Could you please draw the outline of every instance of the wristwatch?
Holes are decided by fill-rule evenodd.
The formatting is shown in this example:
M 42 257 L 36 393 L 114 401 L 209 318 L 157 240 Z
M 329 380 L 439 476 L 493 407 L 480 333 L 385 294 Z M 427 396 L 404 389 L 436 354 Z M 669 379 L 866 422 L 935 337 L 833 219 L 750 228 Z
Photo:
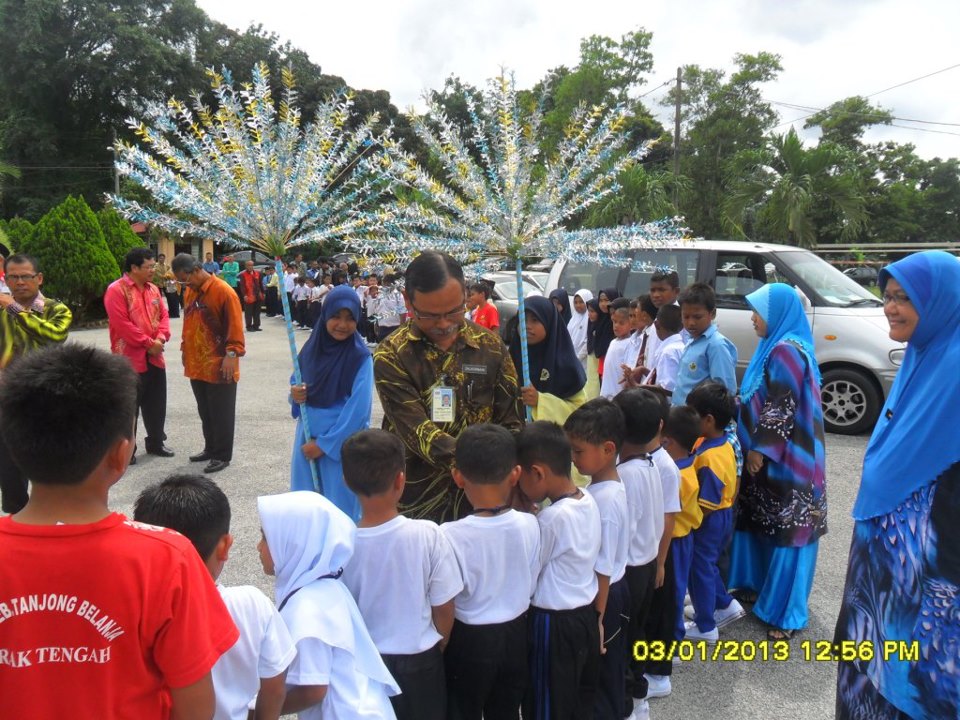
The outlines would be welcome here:
M 231 350 L 226 352 L 226 356 L 230 358 L 235 358 L 237 357 L 237 353 Z

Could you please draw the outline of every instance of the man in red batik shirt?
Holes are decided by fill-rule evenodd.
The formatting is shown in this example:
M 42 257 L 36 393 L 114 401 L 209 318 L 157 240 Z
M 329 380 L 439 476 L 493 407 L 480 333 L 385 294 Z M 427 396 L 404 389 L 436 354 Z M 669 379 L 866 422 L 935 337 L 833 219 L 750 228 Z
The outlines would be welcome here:
M 246 331 L 261 331 L 260 322 L 261 308 L 264 298 L 264 293 L 261 273 L 254 268 L 252 259 L 245 262 L 245 268 L 238 276 L 240 290 L 242 297 Z
M 146 453 L 162 457 L 174 457 L 174 452 L 164 444 L 166 437 L 164 432 L 167 395 L 165 364 L 163 353 L 165 344 L 170 339 L 169 316 L 163 291 L 151 282 L 156 264 L 153 251 L 145 247 L 131 249 L 124 259 L 124 276 L 112 283 L 105 292 L 104 303 L 109 321 L 109 330 L 112 353 L 125 355 L 139 376 L 137 400 L 138 414 L 142 413 L 146 436 L 144 442 Z

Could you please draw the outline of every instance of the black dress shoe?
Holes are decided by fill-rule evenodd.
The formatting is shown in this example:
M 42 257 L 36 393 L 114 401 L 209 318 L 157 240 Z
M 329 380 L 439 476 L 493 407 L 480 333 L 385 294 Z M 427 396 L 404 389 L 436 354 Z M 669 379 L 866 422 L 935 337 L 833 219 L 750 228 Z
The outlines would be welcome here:
M 205 450 L 200 453 L 188 457 L 190 462 L 199 462 L 211 460 L 211 457 L 206 450 Z
M 129 465 L 132 466 L 137 464 L 137 460 L 136 455 L 132 455 L 130 460 Z
M 161 446 L 154 448 L 146 450 L 147 454 L 163 457 L 167 458 L 175 456 L 175 452 L 165 445 L 161 445 Z
M 225 461 L 213 459 L 204 467 L 203 472 L 208 474 L 218 472 L 224 469 L 230 465 L 230 461 Z

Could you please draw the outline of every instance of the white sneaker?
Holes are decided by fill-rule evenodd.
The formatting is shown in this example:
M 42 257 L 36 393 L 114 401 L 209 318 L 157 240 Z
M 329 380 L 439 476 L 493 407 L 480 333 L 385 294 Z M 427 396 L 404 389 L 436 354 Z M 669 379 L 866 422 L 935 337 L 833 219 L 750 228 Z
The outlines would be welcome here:
M 692 641 L 702 640 L 708 643 L 716 643 L 719 638 L 719 634 L 716 628 L 706 632 L 701 632 L 695 622 L 692 621 L 685 623 L 685 639 Z
M 684 598 L 684 607 L 692 607 L 692 599 L 688 592 Z
M 721 609 L 716 609 L 714 613 L 714 619 L 718 629 L 725 627 L 746 615 L 746 611 L 736 599 L 732 599 L 731 603 L 727 608 Z
M 692 605 L 692 604 L 684 606 L 684 618 L 687 620 L 694 620 L 696 616 L 696 611 Z
M 646 679 L 648 684 L 646 698 L 652 698 L 665 697 L 671 694 L 672 689 L 670 676 L 654 675 L 644 674 L 644 678 Z
M 628 720 L 649 720 L 650 716 L 649 707 L 648 703 L 646 699 L 634 699 L 634 708 Z

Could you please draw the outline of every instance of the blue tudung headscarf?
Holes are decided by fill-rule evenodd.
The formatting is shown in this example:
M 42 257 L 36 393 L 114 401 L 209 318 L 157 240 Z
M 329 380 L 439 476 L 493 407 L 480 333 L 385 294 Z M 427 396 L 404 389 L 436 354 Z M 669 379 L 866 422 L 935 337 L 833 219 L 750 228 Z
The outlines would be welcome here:
M 820 375 L 814 352 L 814 342 L 810 325 L 799 297 L 791 286 L 781 283 L 771 283 L 764 286 L 746 296 L 747 303 L 763 319 L 767 326 L 766 335 L 760 341 L 743 376 L 740 393 L 741 401 L 745 404 L 763 384 L 766 365 L 770 355 L 776 345 L 784 341 L 792 341 L 805 354 L 818 382 L 820 381 Z
M 307 405 L 320 408 L 331 407 L 350 395 L 355 377 L 363 361 L 371 355 L 362 337 L 356 331 L 352 337 L 342 341 L 335 340 L 326 330 L 326 322 L 344 308 L 349 309 L 354 318 L 359 322 L 360 314 L 360 302 L 356 291 L 347 284 L 332 289 L 324 298 L 320 317 L 299 355 L 303 382 L 307 385 Z
M 563 399 L 568 399 L 580 391 L 585 385 L 586 377 L 583 366 L 576 354 L 568 331 L 551 300 L 541 296 L 531 296 L 525 300 L 527 312 L 535 316 L 546 328 L 546 337 L 541 343 L 530 345 L 528 349 L 531 383 L 538 391 L 550 394 Z M 510 352 L 516 368 L 521 366 L 521 352 L 518 332 L 511 338 Z
M 957 438 L 960 416 L 960 260 L 943 251 L 928 251 L 914 254 L 883 269 L 877 279 L 882 290 L 891 277 L 901 285 L 919 316 L 919 321 L 909 341 L 903 362 L 867 447 L 860 489 L 852 514 L 859 521 L 891 512 L 915 492 L 931 483 L 960 459 L 960 443 Z

